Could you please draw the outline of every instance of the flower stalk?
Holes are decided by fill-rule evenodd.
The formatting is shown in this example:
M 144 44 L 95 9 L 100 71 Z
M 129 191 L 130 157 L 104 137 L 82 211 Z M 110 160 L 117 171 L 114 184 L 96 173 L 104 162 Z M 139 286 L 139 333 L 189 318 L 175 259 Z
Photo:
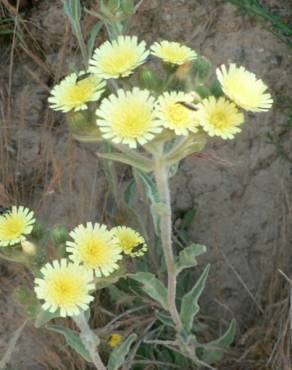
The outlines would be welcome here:
M 160 225 L 161 239 L 167 270 L 168 305 L 169 312 L 175 325 L 177 333 L 179 333 L 184 329 L 176 306 L 176 287 L 177 283 L 176 278 L 176 273 L 175 260 L 172 245 L 172 231 L 171 208 L 171 202 L 168 178 L 168 167 L 163 158 L 163 147 L 160 146 L 154 156 L 155 162 L 154 174 L 160 201 L 163 204 L 159 213 L 160 219 Z
M 87 321 L 83 312 L 76 316 L 72 316 L 73 320 L 80 330 L 80 337 L 92 360 L 97 370 L 106 370 L 106 366 L 104 365 L 97 349 L 98 338 L 93 332 L 89 326 L 88 322 Z

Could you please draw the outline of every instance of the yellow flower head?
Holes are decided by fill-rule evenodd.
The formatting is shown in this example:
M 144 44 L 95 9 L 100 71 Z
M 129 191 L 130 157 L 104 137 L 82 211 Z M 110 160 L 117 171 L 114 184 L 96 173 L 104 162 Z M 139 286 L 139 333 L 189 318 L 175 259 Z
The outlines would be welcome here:
M 34 213 L 30 210 L 21 206 L 19 207 L 13 206 L 10 211 L 0 216 L 0 246 L 4 247 L 9 245 L 13 245 L 25 240 L 25 236 L 30 234 L 33 228 L 35 221 L 34 217 Z
M 123 336 L 121 334 L 117 333 L 112 333 L 108 341 L 108 345 L 113 348 L 119 345 L 123 339 Z
M 93 224 L 89 222 L 85 225 L 87 226 L 80 225 L 75 228 L 70 234 L 74 242 L 68 240 L 66 249 L 69 254 L 69 258 L 74 262 L 81 263 L 88 269 L 95 270 L 95 274 L 98 278 L 102 275 L 107 276 L 115 270 L 119 268 L 117 261 L 122 259 L 122 251 L 117 242 L 117 239 L 113 237 L 112 233 L 108 230 L 106 226 L 97 223 Z
M 135 36 L 119 36 L 117 40 L 104 42 L 100 47 L 96 49 L 92 58 L 89 63 L 90 64 L 89 71 L 96 74 L 102 78 L 107 79 L 114 78 L 125 77 L 131 74 L 135 68 L 144 63 L 150 52 L 146 50 L 146 45 L 144 41 L 138 43 L 138 38 Z
M 69 75 L 65 78 L 57 85 L 52 89 L 51 94 L 48 100 L 52 109 L 59 111 L 68 112 L 72 110 L 76 111 L 83 110 L 87 110 L 87 102 L 97 101 L 100 97 L 104 90 L 105 82 L 95 75 L 86 73 L 82 71 L 79 74 L 73 73 Z
M 158 100 L 157 112 L 157 116 L 161 122 L 164 127 L 174 130 L 177 135 L 188 135 L 189 131 L 194 132 L 194 133 L 198 131 L 199 122 L 196 115 L 196 112 L 184 106 L 181 102 L 190 103 L 193 101 L 193 97 L 189 94 L 186 94 L 182 92 L 165 92 Z
M 53 313 L 59 309 L 61 317 L 78 315 L 82 311 L 87 310 L 90 302 L 94 299 L 90 294 L 90 291 L 94 289 L 93 277 L 93 273 L 82 266 L 68 262 L 65 258 L 60 260 L 61 261 L 55 260 L 51 263 L 47 263 L 40 271 L 42 275 L 42 278 L 35 278 L 35 290 L 37 298 L 44 301 L 43 306 L 42 304 L 43 309 Z
M 218 79 L 222 87 L 224 93 L 240 107 L 248 111 L 252 111 L 256 112 L 261 111 L 266 111 L 271 108 L 273 101 L 270 94 L 266 93 L 267 87 L 262 80 L 256 78 L 255 74 L 248 71 L 242 66 L 238 67 L 234 64 L 231 64 L 228 71 L 225 65 L 223 65 L 216 71 Z
M 234 138 L 234 135 L 242 130 L 238 126 L 244 122 L 244 118 L 243 114 L 239 112 L 234 103 L 228 101 L 223 97 L 221 97 L 217 100 L 212 96 L 208 98 L 203 100 L 199 105 L 199 109 L 197 115 L 201 125 L 206 132 L 211 136 L 219 136 L 224 139 L 230 139 Z
M 105 139 L 109 139 L 116 143 L 128 144 L 132 148 L 137 148 L 137 142 L 142 145 L 151 140 L 155 134 L 161 132 L 162 128 L 156 118 L 154 108 L 154 99 L 148 90 L 142 90 L 134 87 L 132 91 L 125 91 L 121 89 L 117 90 L 117 95 L 112 94 L 108 98 L 104 99 L 96 113 L 98 117 L 97 124 L 100 128 L 102 135 Z
M 144 239 L 139 233 L 132 229 L 128 227 L 124 226 L 117 226 L 110 230 L 117 239 L 118 239 L 118 243 L 121 248 L 126 255 L 129 255 L 133 257 L 140 256 L 144 255 L 147 250 L 147 246 L 145 241 Z
M 190 48 L 177 42 L 163 41 L 161 42 L 155 42 L 151 47 L 151 53 L 165 62 L 172 63 L 172 64 L 181 65 L 191 61 L 197 58 L 197 53 Z

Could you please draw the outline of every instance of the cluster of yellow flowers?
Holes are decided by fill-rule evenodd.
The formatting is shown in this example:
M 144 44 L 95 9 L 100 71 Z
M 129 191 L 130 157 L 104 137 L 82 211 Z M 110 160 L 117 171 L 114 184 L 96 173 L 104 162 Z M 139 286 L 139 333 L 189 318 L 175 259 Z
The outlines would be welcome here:
M 224 64 L 216 70 L 218 80 L 226 97 L 216 98 L 212 96 L 202 100 L 196 104 L 197 111 L 192 111 L 185 103 L 193 103 L 193 94 L 180 91 L 168 91 L 159 96 L 154 96 L 155 92 L 135 87 L 129 90 L 119 89 L 114 93 L 102 99 L 99 107 L 96 111 L 97 118 L 96 122 L 104 138 L 114 142 L 126 144 L 133 148 L 137 147 L 138 142 L 141 146 L 151 140 L 165 128 L 174 131 L 176 135 L 185 135 L 203 129 L 209 136 L 219 136 L 225 139 L 232 139 L 236 133 L 241 131 L 240 126 L 244 121 L 244 116 L 238 108 L 255 112 L 268 110 L 273 102 L 270 94 L 266 92 L 267 86 L 251 72 L 247 71 L 244 67 L 231 64 L 228 69 Z M 145 42 L 138 42 L 137 37 L 119 36 L 114 42 L 107 41 L 95 50 L 94 54 L 89 63 L 88 71 L 83 71 L 79 73 L 72 73 L 52 89 L 49 101 L 53 109 L 65 112 L 87 109 L 87 103 L 99 100 L 105 91 L 106 85 L 105 80 L 116 79 L 129 76 L 136 68 L 145 62 L 150 54 L 161 59 L 164 63 L 168 63 L 179 66 L 188 64 L 197 57 L 197 53 L 188 47 L 175 42 L 164 41 L 154 43 L 148 51 Z
M 93 299 L 90 293 L 94 290 L 94 277 L 108 276 L 119 267 L 118 262 L 124 254 L 134 257 L 143 255 L 147 250 L 147 246 L 143 237 L 137 231 L 125 226 L 117 226 L 110 230 L 104 225 L 89 222 L 85 225 L 79 225 L 69 233 L 72 241 L 66 241 L 66 250 L 68 254 L 68 259 L 55 260 L 46 264 L 40 270 L 41 276 L 35 279 L 35 291 L 38 298 L 44 301 L 43 308 L 52 312 L 60 310 L 60 316 L 70 316 L 79 314 L 80 310 L 86 310 Z M 26 208 L 13 206 L 11 210 L 0 216 L 0 246 L 5 247 L 23 243 L 32 231 L 35 223 L 34 213 Z

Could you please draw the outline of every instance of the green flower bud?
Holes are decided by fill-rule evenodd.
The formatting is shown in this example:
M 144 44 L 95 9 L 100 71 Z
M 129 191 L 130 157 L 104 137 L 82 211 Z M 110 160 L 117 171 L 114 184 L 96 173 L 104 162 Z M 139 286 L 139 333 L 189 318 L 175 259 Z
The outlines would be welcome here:
M 207 77 L 210 71 L 212 66 L 209 60 L 204 57 L 200 57 L 193 61 L 192 69 L 193 73 L 197 74 L 199 77 L 199 78 L 203 79 Z
M 57 226 L 51 230 L 51 236 L 54 244 L 58 246 L 64 244 L 67 240 L 69 236 L 69 234 L 66 226 L 62 225 L 59 225 Z
M 121 8 L 123 12 L 127 15 L 132 15 L 134 12 L 135 7 L 134 0 L 123 0 L 121 3 Z
M 139 75 L 139 81 L 142 88 L 146 88 L 151 90 L 155 90 L 160 84 L 160 82 L 155 73 L 150 69 L 146 67 L 144 67 L 140 70 Z

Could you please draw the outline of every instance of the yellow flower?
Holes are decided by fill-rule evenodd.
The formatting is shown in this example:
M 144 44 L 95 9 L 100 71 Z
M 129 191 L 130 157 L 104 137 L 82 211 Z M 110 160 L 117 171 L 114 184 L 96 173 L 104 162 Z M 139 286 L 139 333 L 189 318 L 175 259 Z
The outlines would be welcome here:
M 203 100 L 199 105 L 199 109 L 197 115 L 201 125 L 206 132 L 211 136 L 219 136 L 225 139 L 232 139 L 236 133 L 240 132 L 241 130 L 238 126 L 244 122 L 244 118 L 243 114 L 239 112 L 234 103 L 227 101 L 225 98 L 221 97 L 217 100 L 212 96 L 208 98 Z
M 196 115 L 196 112 L 188 108 L 181 104 L 181 102 L 190 103 L 193 101 L 193 97 L 189 94 L 186 94 L 182 92 L 166 92 L 158 99 L 157 116 L 161 122 L 164 127 L 174 130 L 177 135 L 188 135 L 189 131 L 194 132 L 194 133 L 198 131 L 199 122 Z
M 261 111 L 266 111 L 271 108 L 273 101 L 270 94 L 266 93 L 267 87 L 262 80 L 256 78 L 255 74 L 248 71 L 242 66 L 238 67 L 234 64 L 231 64 L 228 71 L 225 65 L 223 65 L 216 71 L 218 79 L 222 87 L 224 93 L 240 107 L 248 111 L 252 111 L 256 112 Z
M 3 215 L 0 216 L 0 246 L 4 246 L 13 245 L 25 240 L 25 236 L 30 234 L 33 228 L 35 221 L 34 217 L 34 213 L 30 210 L 21 206 L 19 207 L 13 206 L 11 210 Z
M 146 45 L 144 41 L 138 43 L 138 38 L 135 36 L 119 36 L 117 40 L 104 42 L 100 47 L 96 49 L 92 58 L 89 62 L 90 66 L 88 70 L 105 79 L 125 77 L 131 74 L 135 68 L 144 63 L 150 52 L 146 50 Z
M 144 255 L 147 250 L 147 246 L 145 241 L 144 239 L 139 233 L 132 229 L 128 227 L 124 226 L 117 226 L 110 230 L 117 239 L 119 245 L 125 254 L 133 257 L 140 256 Z
M 119 345 L 122 340 L 123 340 L 123 336 L 121 334 L 117 333 L 112 333 L 109 340 L 108 341 L 109 346 L 113 348 Z
M 112 94 L 108 98 L 104 99 L 96 113 L 98 117 L 97 124 L 100 128 L 102 135 L 105 139 L 109 139 L 116 143 L 128 144 L 132 148 L 137 148 L 137 142 L 142 145 L 154 138 L 154 135 L 162 130 L 156 118 L 154 108 L 154 99 L 148 90 L 142 90 L 134 87 L 132 91 L 125 91 L 121 89 L 117 90 L 117 95 Z
M 69 254 L 69 259 L 77 263 L 82 263 L 87 269 L 91 269 L 95 271 L 95 275 L 99 277 L 102 275 L 107 276 L 115 270 L 119 268 L 117 261 L 122 259 L 121 250 L 116 240 L 106 226 L 97 223 L 93 224 L 89 222 L 85 225 L 87 226 L 80 225 L 75 228 L 70 234 L 74 242 L 68 240 L 66 249 Z
M 157 57 L 161 58 L 165 62 L 180 65 L 184 64 L 193 60 L 197 58 L 197 53 L 190 48 L 177 42 L 163 41 L 159 43 L 155 42 L 151 47 L 151 53 Z
M 100 80 L 96 75 L 85 73 L 83 71 L 77 74 L 75 73 L 70 74 L 65 78 L 57 85 L 52 89 L 51 94 L 48 100 L 52 109 L 62 111 L 66 113 L 74 109 L 74 111 L 85 110 L 87 109 L 87 102 L 97 101 L 100 97 L 104 90 L 105 82 Z
M 42 304 L 43 309 L 53 313 L 59 309 L 61 317 L 78 315 L 82 311 L 87 310 L 90 302 L 94 299 L 90 294 L 90 291 L 94 289 L 93 277 L 93 273 L 82 266 L 68 262 L 66 259 L 61 259 L 61 261 L 55 260 L 51 263 L 47 263 L 40 271 L 42 275 L 42 278 L 35 278 L 35 290 L 37 298 L 44 301 L 43 306 Z

